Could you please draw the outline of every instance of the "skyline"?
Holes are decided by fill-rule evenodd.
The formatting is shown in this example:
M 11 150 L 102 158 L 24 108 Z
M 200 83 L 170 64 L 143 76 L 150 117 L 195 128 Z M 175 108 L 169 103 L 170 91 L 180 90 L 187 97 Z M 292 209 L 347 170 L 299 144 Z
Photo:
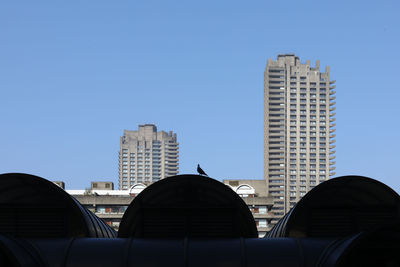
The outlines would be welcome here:
M 394 1 L 385 1 L 378 3 L 353 2 L 317 3 L 311 2 L 265 3 L 261 1 L 245 3 L 227 1 L 194 3 L 151 1 L 144 3 L 108 3 L 104 1 L 57 3 L 42 1 L 31 3 L 27 1 L 22 5 L 18 3 L 0 3 L 0 29 L 3 33 L 0 40 L 0 85 L 1 97 L 0 172 L 26 172 L 52 180 L 64 180 L 68 189 L 86 188 L 92 180 L 111 180 L 116 184 L 118 180 L 118 161 L 119 139 L 124 129 L 133 131 L 139 124 L 154 123 L 159 130 L 176 132 L 180 145 L 180 173 L 195 173 L 198 162 L 211 177 L 219 179 L 263 179 L 263 73 L 268 58 L 276 58 L 277 54 L 293 53 L 301 59 L 320 60 L 322 69 L 328 64 L 331 69 L 331 78 L 337 81 L 336 176 L 351 174 L 365 175 L 383 182 L 399 192 L 400 185 L 396 178 L 400 150 L 397 100 L 400 96 L 400 89 L 396 79 L 400 55 L 396 53 L 399 43 L 399 19 L 396 13 L 400 4 Z

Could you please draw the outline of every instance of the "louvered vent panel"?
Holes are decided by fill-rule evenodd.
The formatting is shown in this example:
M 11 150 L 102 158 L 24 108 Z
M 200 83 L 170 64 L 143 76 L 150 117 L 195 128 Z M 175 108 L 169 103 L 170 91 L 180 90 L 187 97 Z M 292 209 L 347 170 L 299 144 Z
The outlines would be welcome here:
M 183 214 L 176 214 L 173 216 L 166 216 L 165 210 L 159 212 L 155 211 L 145 214 L 143 220 L 143 235 L 147 237 L 166 237 L 164 238 L 178 236 L 180 237 L 186 228 L 186 216 Z M 173 210 L 172 213 L 176 213 Z
M 311 217 L 311 224 L 307 227 L 309 227 L 308 232 L 310 237 L 336 237 L 345 236 L 353 232 L 354 226 L 351 213 L 345 210 L 329 210 L 325 211 L 313 211 Z
M 361 231 L 362 230 L 371 229 L 371 227 L 376 227 L 377 225 L 381 225 L 393 222 L 397 219 L 397 214 L 393 212 L 385 212 L 378 210 L 371 210 L 367 212 L 361 212 L 357 213 L 358 223 L 358 225 Z
M 65 210 L 61 208 L 33 207 L 28 208 L 24 207 L 20 207 L 4 208 L 3 206 L 0 219 L 0 232 L 2 233 L 11 234 L 16 236 L 29 238 L 40 237 L 44 238 L 49 237 L 65 237 L 67 233 L 66 224 L 67 226 L 66 219 Z

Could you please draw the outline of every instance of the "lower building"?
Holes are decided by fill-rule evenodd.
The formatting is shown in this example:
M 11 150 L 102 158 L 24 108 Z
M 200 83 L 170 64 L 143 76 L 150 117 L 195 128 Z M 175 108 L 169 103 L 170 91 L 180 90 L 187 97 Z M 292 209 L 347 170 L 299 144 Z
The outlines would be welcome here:
M 267 195 L 267 189 L 265 181 L 261 180 L 227 179 L 222 182 L 232 188 L 244 201 L 248 206 L 255 220 L 257 227 L 259 237 L 263 237 L 265 234 L 271 230 L 273 226 L 272 222 L 273 216 L 272 210 L 273 204 L 273 199 Z
M 91 182 L 91 187 L 84 190 L 65 190 L 74 197 L 85 207 L 107 223 L 111 227 L 118 231 L 119 225 L 126 210 L 131 202 L 147 185 L 139 183 L 133 185 L 127 190 L 111 190 L 115 187 L 112 182 Z M 273 203 L 272 198 L 266 195 L 266 186 L 264 180 L 223 180 L 223 182 L 238 194 L 242 198 L 249 208 L 255 220 L 259 234 L 259 237 L 263 237 L 272 227 L 271 221 L 272 215 L 271 211 Z

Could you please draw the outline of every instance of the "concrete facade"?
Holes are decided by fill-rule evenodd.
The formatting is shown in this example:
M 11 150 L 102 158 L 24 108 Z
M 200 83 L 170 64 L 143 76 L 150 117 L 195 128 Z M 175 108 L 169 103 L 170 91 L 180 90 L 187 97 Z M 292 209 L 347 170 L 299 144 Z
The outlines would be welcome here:
M 71 195 L 77 199 L 81 204 L 107 223 L 117 231 L 124 213 L 131 202 L 141 191 L 148 186 L 139 183 L 134 185 L 128 190 L 114 190 L 94 189 L 94 188 L 83 190 L 65 190 Z M 223 183 L 230 187 L 233 190 L 242 198 L 249 208 L 256 222 L 259 237 L 263 237 L 272 227 L 271 221 L 272 217 L 271 209 L 273 204 L 272 198 L 267 196 L 265 182 L 264 180 L 224 180 Z M 92 185 L 101 182 L 91 182 Z
M 119 184 L 118 188 L 121 190 L 127 190 L 134 184 L 139 183 L 150 184 L 166 177 L 177 175 L 179 172 L 179 146 L 176 133 L 160 131 L 158 133 L 156 126 L 152 124 L 139 125 L 138 131 L 132 131 L 124 130 L 124 134 L 120 139 L 119 164 Z
M 256 222 L 259 237 L 263 237 L 268 231 L 270 231 L 273 225 L 271 222 L 273 218 L 272 208 L 273 206 L 273 198 L 268 196 L 268 192 L 265 180 L 251 180 L 239 179 L 235 180 L 231 179 L 227 179 L 222 181 L 233 190 L 242 198 L 249 208 Z
M 330 80 L 329 67 L 325 67 L 325 72 L 320 72 L 320 64 L 317 60 L 315 67 L 311 66 L 309 60 L 304 64 L 293 54 L 278 55 L 277 60 L 268 59 L 264 75 L 264 176 L 268 189 L 269 196 L 273 197 L 273 224 L 285 214 L 310 190 L 318 184 L 328 179 L 334 175 L 335 133 L 335 106 L 335 81 Z

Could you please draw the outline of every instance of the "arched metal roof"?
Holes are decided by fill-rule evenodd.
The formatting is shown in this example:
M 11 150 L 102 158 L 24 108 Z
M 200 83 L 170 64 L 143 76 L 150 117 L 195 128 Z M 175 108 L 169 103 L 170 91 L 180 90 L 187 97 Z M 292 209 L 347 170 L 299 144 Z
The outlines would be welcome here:
M 33 245 L 26 241 L 8 236 L 7 237 L 0 234 L 0 266 L 14 267 L 46 267 L 48 266 L 42 256 L 39 252 Z
M 361 176 L 345 176 L 331 179 L 317 186 L 304 196 L 274 227 L 266 236 L 266 238 L 273 237 L 336 237 L 347 236 L 368 229 L 372 226 L 380 225 L 389 223 L 400 218 L 400 198 L 398 194 L 389 187 L 379 181 L 369 178 Z
M 161 180 L 145 188 L 131 203 L 125 213 L 121 222 L 118 234 L 119 237 L 151 237 L 158 238 L 205 237 L 209 238 L 218 237 L 257 237 L 257 229 L 252 215 L 247 206 L 235 192 L 222 183 L 207 177 L 196 175 L 178 175 Z
M 39 237 L 116 237 L 115 231 L 96 216 L 81 205 L 77 200 L 53 183 L 37 176 L 20 173 L 0 174 L 0 233 L 18 237 L 34 238 Z
M 318 266 L 336 267 L 341 266 L 399 266 L 400 262 L 400 241 L 400 222 L 398 221 L 382 227 L 376 227 L 371 230 L 361 232 L 347 239 L 340 239 L 326 248 L 320 258 Z

